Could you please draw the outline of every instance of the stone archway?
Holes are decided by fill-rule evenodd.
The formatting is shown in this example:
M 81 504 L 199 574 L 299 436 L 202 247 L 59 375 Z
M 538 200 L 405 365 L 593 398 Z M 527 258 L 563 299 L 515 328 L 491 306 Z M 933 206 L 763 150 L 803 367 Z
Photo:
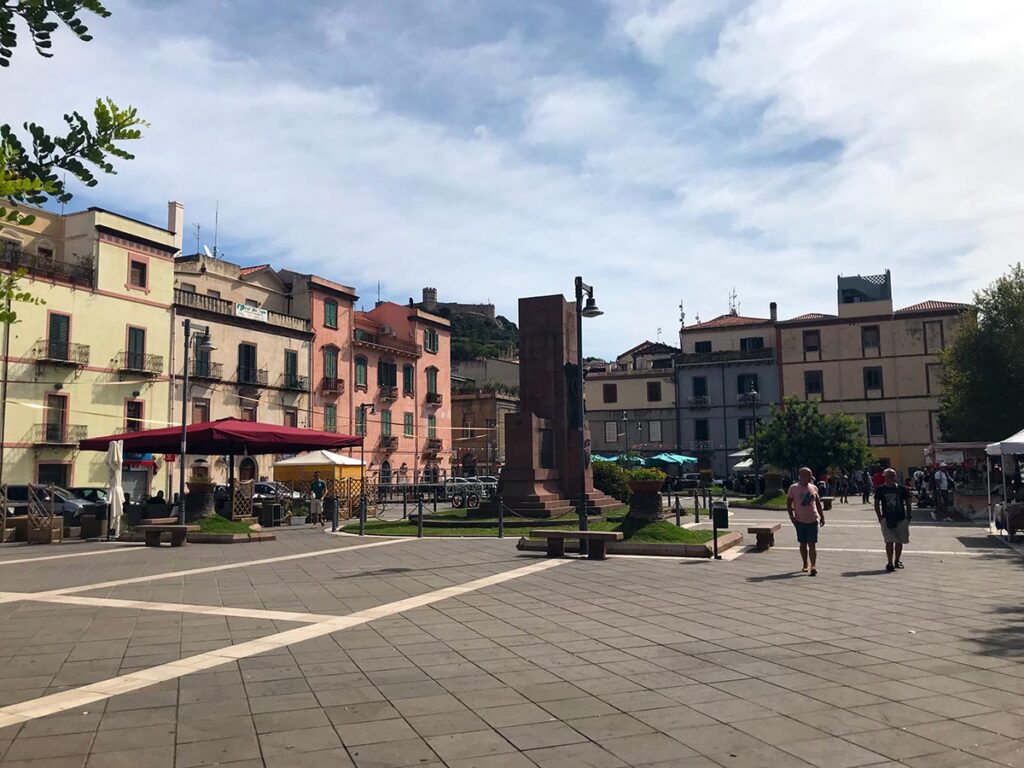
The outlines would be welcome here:
M 257 476 L 258 468 L 255 460 L 250 457 L 244 457 L 239 464 L 239 480 L 243 482 L 255 481 Z

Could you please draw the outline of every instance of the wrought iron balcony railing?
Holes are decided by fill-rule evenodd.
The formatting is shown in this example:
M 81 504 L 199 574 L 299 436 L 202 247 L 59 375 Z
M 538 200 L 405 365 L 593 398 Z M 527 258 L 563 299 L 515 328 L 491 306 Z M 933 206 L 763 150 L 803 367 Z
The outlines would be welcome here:
M 189 374 L 190 378 L 212 380 L 221 380 L 223 377 L 223 364 L 201 359 L 190 359 L 189 364 Z
M 32 356 L 38 362 L 53 365 L 62 365 L 74 367 L 83 367 L 89 364 L 90 356 L 90 345 L 75 343 L 64 340 L 46 339 L 39 339 L 33 347 Z
M 443 401 L 443 397 L 442 393 L 436 392 L 428 392 L 426 395 L 426 403 L 430 405 L 440 405 Z
M 398 388 L 395 386 L 381 385 L 378 389 L 380 399 L 385 400 L 395 400 L 398 396 Z
M 345 390 L 345 383 L 343 379 L 336 377 L 323 376 L 321 380 L 321 392 L 325 394 L 343 394 Z
M 714 445 L 712 440 L 694 440 L 691 444 L 691 450 L 698 452 L 709 452 L 714 450 Z
M 697 409 L 708 408 L 711 406 L 711 398 L 706 395 L 702 396 L 692 396 L 688 398 L 688 407 Z
M 738 395 L 737 402 L 738 406 L 743 407 L 751 407 L 762 404 L 762 400 L 759 394 L 755 393 L 744 393 Z
M 264 387 L 268 386 L 268 370 L 251 367 L 239 367 L 236 371 L 236 376 L 235 380 L 237 384 L 248 386 L 260 386 Z
M 142 353 L 129 350 L 118 353 L 116 365 L 118 370 L 125 373 L 154 376 L 162 374 L 164 367 L 164 358 L 160 355 Z
M 279 387 L 283 389 L 298 391 L 308 391 L 309 387 L 309 377 L 293 373 L 284 373 L 281 377 Z
M 33 444 L 38 445 L 65 446 L 76 445 L 87 437 L 87 425 L 67 425 L 59 423 L 41 423 L 33 425 Z
M 429 454 L 436 454 L 443 449 L 443 441 L 439 438 L 427 438 L 424 449 L 424 453 Z
M 29 274 L 66 280 L 76 284 L 93 287 L 95 282 L 94 260 L 89 256 L 78 258 L 77 263 L 70 263 L 53 255 L 33 254 L 14 248 L 0 246 L 0 267 L 13 271 L 24 268 Z
M 381 450 L 388 451 L 392 451 L 398 448 L 398 436 L 386 436 L 382 435 L 379 439 L 379 446 Z
M 421 345 L 409 340 L 402 339 L 395 335 L 383 334 L 375 334 L 359 329 L 353 329 L 353 342 L 358 346 L 385 350 L 418 357 L 422 355 L 423 350 Z

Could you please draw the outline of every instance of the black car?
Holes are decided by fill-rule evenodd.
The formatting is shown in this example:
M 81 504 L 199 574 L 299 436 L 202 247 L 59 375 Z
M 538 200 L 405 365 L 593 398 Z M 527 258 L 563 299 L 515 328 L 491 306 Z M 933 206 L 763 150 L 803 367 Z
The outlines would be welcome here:
M 93 504 L 106 505 L 109 501 L 109 491 L 107 487 L 73 487 L 68 489 L 74 496 Z
M 52 502 L 54 512 L 63 516 L 67 524 L 77 522 L 82 514 L 96 514 L 105 509 L 105 504 L 94 504 L 76 496 L 66 489 L 56 486 L 50 486 L 35 484 L 13 484 L 7 486 L 7 495 L 8 507 L 17 515 L 26 513 L 29 502 L 29 488 L 33 489 L 36 497 L 48 508 Z

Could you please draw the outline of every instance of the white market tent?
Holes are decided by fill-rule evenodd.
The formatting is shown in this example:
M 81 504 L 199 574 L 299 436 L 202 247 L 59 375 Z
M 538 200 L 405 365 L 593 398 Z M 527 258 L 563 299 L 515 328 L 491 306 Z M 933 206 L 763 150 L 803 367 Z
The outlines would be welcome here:
M 338 466 L 359 466 L 363 463 L 357 458 L 342 455 L 326 450 L 317 450 L 275 462 L 273 467 L 294 467 L 331 465 Z
M 986 449 L 988 488 L 988 495 L 990 524 L 994 521 L 994 517 L 991 496 L 991 457 L 996 456 L 1000 457 L 1001 468 L 1003 473 L 1004 503 L 1006 496 L 1005 488 L 1007 484 L 1006 477 L 1006 466 L 1005 457 L 1017 454 L 1024 454 L 1024 429 L 1001 441 L 993 443 L 987 445 Z

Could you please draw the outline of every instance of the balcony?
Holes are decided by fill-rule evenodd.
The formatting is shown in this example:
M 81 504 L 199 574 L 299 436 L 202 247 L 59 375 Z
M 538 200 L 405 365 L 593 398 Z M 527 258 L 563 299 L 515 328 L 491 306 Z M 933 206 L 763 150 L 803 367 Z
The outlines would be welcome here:
M 308 391 L 309 387 L 309 378 L 295 373 L 285 373 L 281 375 L 278 386 L 281 389 L 296 391 Z
M 323 394 L 334 394 L 339 395 L 344 393 L 345 389 L 345 384 L 344 380 L 336 377 L 332 377 L 324 376 L 321 380 L 321 384 L 320 389 Z
M 236 306 L 235 302 L 175 288 L 174 295 L 175 304 L 193 309 L 215 314 L 243 319 L 236 311 Z M 267 310 L 265 323 L 271 325 L 296 331 L 310 332 L 310 323 L 306 319 Z M 249 322 L 263 322 L 250 318 L 243 318 Z
M 441 405 L 443 401 L 443 395 L 438 392 L 428 392 L 426 395 L 426 404 L 431 405 Z
M 33 444 L 37 446 L 52 446 L 56 447 L 75 446 L 87 437 L 87 425 L 66 425 L 58 423 L 41 423 L 33 425 Z
M 386 436 L 382 435 L 379 439 L 378 445 L 381 451 L 395 451 L 398 447 L 398 436 Z
M 90 358 L 90 349 L 88 345 L 50 339 L 40 339 L 33 345 L 32 356 L 38 364 L 42 364 L 80 368 L 88 365 Z
M 689 397 L 687 403 L 689 408 L 698 409 L 705 409 L 711 407 L 711 398 L 706 395 L 702 396 L 695 396 Z
M 378 395 L 381 400 L 385 400 L 392 401 L 397 399 L 398 395 L 398 388 L 395 386 L 380 385 L 378 389 Z
M 381 334 L 375 334 L 359 329 L 353 329 L 353 341 L 354 345 L 376 350 L 389 352 L 419 358 L 423 352 L 422 346 L 412 341 L 402 339 L 395 335 Z
M 160 355 L 142 353 L 128 350 L 118 353 L 116 360 L 116 366 L 118 371 L 123 374 L 147 376 L 157 376 L 163 373 L 164 367 L 164 358 Z
M 439 438 L 427 438 L 423 451 L 424 455 L 435 456 L 443 449 L 443 441 Z
M 69 263 L 54 256 L 31 254 L 15 248 L 0 247 L 0 267 L 13 272 L 24 268 L 29 275 L 68 281 L 76 285 L 82 285 L 92 288 L 95 284 L 94 262 L 91 256 L 81 257 L 74 263 Z
M 251 367 L 240 367 L 236 370 L 235 383 L 241 386 L 255 386 L 264 387 L 268 386 L 268 370 Z
M 760 361 L 771 362 L 774 358 L 774 350 L 769 347 L 756 350 L 741 351 L 737 350 L 723 350 L 704 353 L 680 353 L 676 359 L 678 365 L 690 365 L 708 363 L 718 363 L 752 361 Z
M 188 372 L 189 377 L 193 379 L 218 381 L 223 378 L 223 364 L 201 359 L 189 359 Z
M 710 440 L 695 440 L 691 442 L 691 450 L 695 452 L 710 452 L 714 450 L 714 443 Z
M 758 393 L 744 393 L 737 396 L 737 405 L 740 407 L 752 408 L 753 407 L 762 405 L 763 401 Z

